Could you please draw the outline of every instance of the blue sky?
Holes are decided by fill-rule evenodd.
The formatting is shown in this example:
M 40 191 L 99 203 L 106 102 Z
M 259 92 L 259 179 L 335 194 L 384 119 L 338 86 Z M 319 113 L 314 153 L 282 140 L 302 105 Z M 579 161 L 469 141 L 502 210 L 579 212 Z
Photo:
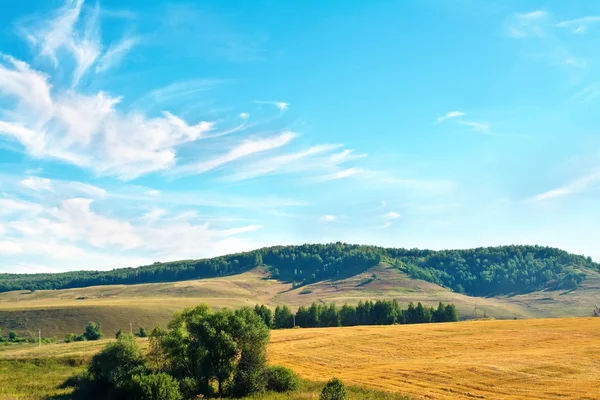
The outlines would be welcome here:
M 598 107 L 600 100 L 600 3 L 593 1 L 389 1 L 353 2 L 321 1 L 184 2 L 103 0 L 98 2 L 24 0 L 3 5 L 0 24 L 0 272 L 34 272 L 114 268 L 175 259 L 207 257 L 271 245 L 340 241 L 398 247 L 442 249 L 511 244 L 553 245 L 600 260 L 600 140 Z

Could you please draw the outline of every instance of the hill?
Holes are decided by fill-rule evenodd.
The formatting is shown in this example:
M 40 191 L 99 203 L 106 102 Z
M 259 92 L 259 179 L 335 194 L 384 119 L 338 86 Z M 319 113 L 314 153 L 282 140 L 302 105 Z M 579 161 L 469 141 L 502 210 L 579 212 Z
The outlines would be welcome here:
M 273 277 L 298 286 L 330 279 L 338 279 L 358 274 L 382 262 L 393 265 L 413 278 L 428 281 L 451 289 L 455 292 L 478 296 L 490 296 L 513 293 L 525 293 L 545 289 L 576 289 L 585 278 L 584 269 L 600 271 L 600 266 L 588 258 L 571 254 L 559 249 L 536 246 L 509 246 L 443 251 L 397 249 L 336 243 L 295 246 L 277 246 L 210 259 L 177 261 L 133 268 L 115 269 L 111 271 L 80 271 L 55 274 L 0 274 L 0 291 L 63 289 L 100 285 L 168 282 L 233 275 L 245 272 L 262 265 L 269 267 Z
M 271 364 L 283 364 L 293 369 L 304 379 L 322 382 L 335 375 L 347 383 L 407 395 L 416 399 L 500 399 L 509 400 L 573 398 L 582 399 L 594 399 L 600 391 L 600 351 L 597 346 L 598 318 L 569 318 L 511 321 L 475 321 L 439 324 L 384 326 L 367 326 L 340 328 L 295 329 L 272 331 L 267 355 Z M 81 369 L 80 364 L 100 349 L 108 341 L 48 345 L 41 348 L 34 346 L 0 348 L 0 399 L 4 389 L 10 397 L 28 398 L 27 393 L 34 390 L 41 399 L 44 393 L 66 393 L 57 386 L 71 374 Z M 147 341 L 141 340 L 142 347 L 147 348 Z M 20 380 L 11 379 L 19 375 Z M 2 375 L 3 370 L 11 372 Z M 293 398 L 314 398 L 299 396 Z
M 271 278 L 271 273 L 264 268 L 256 268 L 241 274 L 223 277 L 176 282 L 132 285 L 110 285 L 58 290 L 18 291 L 0 293 L 0 327 L 5 334 L 13 329 L 23 336 L 34 335 L 41 329 L 44 336 L 57 336 L 60 340 L 66 333 L 80 333 L 89 320 L 101 322 L 105 333 L 110 336 L 120 329 L 128 331 L 131 323 L 135 331 L 141 326 L 149 328 L 159 324 L 165 326 L 174 312 L 203 302 L 216 307 L 238 307 L 260 303 L 273 307 L 282 303 L 294 308 L 314 302 L 345 304 L 357 304 L 360 300 L 397 299 L 404 308 L 410 302 L 419 302 L 435 307 L 440 302 L 456 304 L 460 319 L 488 317 L 502 319 L 577 316 L 590 316 L 595 299 L 600 299 L 600 273 L 590 270 L 586 271 L 586 278 L 576 290 L 549 290 L 509 296 L 478 297 L 461 294 L 427 281 L 414 279 L 393 265 L 381 263 L 365 271 L 345 278 L 319 281 L 294 288 L 293 284 Z

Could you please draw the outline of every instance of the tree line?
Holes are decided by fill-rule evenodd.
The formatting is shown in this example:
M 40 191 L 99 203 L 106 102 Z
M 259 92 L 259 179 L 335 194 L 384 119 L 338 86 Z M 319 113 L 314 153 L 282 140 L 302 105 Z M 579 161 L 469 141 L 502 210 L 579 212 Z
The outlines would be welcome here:
M 360 301 L 357 306 L 345 304 L 340 308 L 335 303 L 327 304 L 312 303 L 309 307 L 301 306 L 294 314 L 288 306 L 277 306 L 274 312 L 264 305 L 256 305 L 254 311 L 268 327 L 275 329 L 284 329 L 296 326 L 304 328 L 349 326 L 366 325 L 382 325 L 451 322 L 459 321 L 455 305 L 440 302 L 436 308 L 424 306 L 420 301 L 416 306 L 411 302 L 406 309 L 402 309 L 399 303 L 395 300 L 378 300 L 376 301 Z
M 364 271 L 382 262 L 390 264 L 414 278 L 429 281 L 461 293 L 478 296 L 489 296 L 519 292 L 523 293 L 544 289 L 574 289 L 585 279 L 585 269 L 600 271 L 600 266 L 590 258 L 571 254 L 560 249 L 538 246 L 505 246 L 458 250 L 439 251 L 355 245 L 337 242 L 328 244 L 309 244 L 298 246 L 278 246 L 209 259 L 187 260 L 165 263 L 157 263 L 136 268 L 124 268 L 107 271 L 80 271 L 52 274 L 0 274 L 0 291 L 64 289 L 97 285 L 152 283 L 216 277 L 242 273 L 258 266 L 267 266 L 273 278 L 292 283 L 297 287 L 326 279 L 341 279 Z

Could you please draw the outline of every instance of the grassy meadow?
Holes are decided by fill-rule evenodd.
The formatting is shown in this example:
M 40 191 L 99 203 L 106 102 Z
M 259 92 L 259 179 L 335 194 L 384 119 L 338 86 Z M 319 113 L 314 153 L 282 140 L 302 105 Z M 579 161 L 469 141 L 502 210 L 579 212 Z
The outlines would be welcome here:
M 351 399 L 397 399 L 401 398 L 466 399 L 595 399 L 600 391 L 600 349 L 597 345 L 600 318 L 565 318 L 554 319 L 491 321 L 469 321 L 460 323 L 334 328 L 296 329 L 273 331 L 268 349 L 269 362 L 290 367 L 308 382 L 295 396 L 268 395 L 262 399 L 316 399 L 324 381 L 336 376 L 353 387 Z M 81 365 L 108 341 L 45 345 L 41 348 L 31 345 L 0 346 L 0 399 L 39 399 L 51 396 L 64 396 L 69 390 L 60 388 L 60 383 L 71 374 L 81 369 Z M 147 340 L 140 339 L 141 348 L 147 348 Z

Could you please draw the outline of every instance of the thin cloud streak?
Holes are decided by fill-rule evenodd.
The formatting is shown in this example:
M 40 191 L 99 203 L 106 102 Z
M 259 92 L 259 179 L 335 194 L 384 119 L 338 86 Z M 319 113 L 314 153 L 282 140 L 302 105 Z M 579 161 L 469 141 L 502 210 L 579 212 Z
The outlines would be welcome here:
M 444 115 L 437 118 L 437 122 L 439 123 L 449 119 L 461 117 L 466 115 L 464 112 L 460 111 L 451 111 L 449 112 L 448 112 Z
M 533 197 L 530 201 L 539 202 L 584 192 L 595 184 L 600 182 L 600 171 L 597 171 L 576 179 L 568 184 L 539 194 Z
M 591 25 L 595 24 L 600 23 L 600 16 L 587 16 L 570 20 L 562 21 L 556 24 L 557 27 L 562 28 L 566 28 L 572 31 L 572 33 L 578 34 L 582 34 L 586 32 Z

